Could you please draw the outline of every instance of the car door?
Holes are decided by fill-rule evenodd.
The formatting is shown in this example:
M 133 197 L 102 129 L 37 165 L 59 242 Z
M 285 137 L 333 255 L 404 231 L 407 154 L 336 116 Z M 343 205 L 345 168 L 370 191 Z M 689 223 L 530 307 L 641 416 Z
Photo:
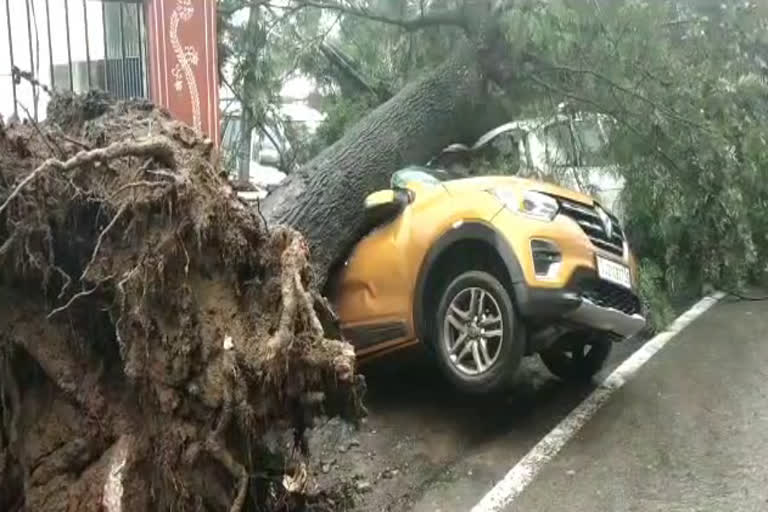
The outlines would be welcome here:
M 357 243 L 338 275 L 334 300 L 344 334 L 355 346 L 359 353 L 378 348 L 383 344 L 393 345 L 414 338 L 410 315 L 413 284 L 407 254 L 411 208 L 407 203 L 396 216 L 384 219 Z

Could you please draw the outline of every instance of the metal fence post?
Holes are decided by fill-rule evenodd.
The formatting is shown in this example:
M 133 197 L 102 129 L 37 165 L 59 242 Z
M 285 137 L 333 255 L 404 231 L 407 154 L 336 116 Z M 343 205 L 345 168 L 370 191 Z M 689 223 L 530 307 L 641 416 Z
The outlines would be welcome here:
M 14 114 L 17 118 L 18 116 L 17 93 L 15 76 L 13 76 L 13 70 L 15 69 L 13 45 L 11 26 L 11 22 L 10 20 L 11 16 L 9 4 L 9 0 L 5 0 L 6 12 L 6 17 L 8 34 L 8 38 L 10 54 L 10 60 L 12 75 L 12 86 L 13 104 Z
M 86 68 L 88 88 L 90 89 L 92 84 L 91 75 L 91 65 L 90 52 L 89 41 L 88 18 L 87 7 L 86 0 L 83 0 L 83 6 L 85 37 L 86 64 Z
M 53 62 L 52 47 L 51 28 L 50 19 L 50 13 L 49 0 L 45 0 L 46 14 L 47 35 L 48 41 L 49 60 L 50 72 L 51 88 L 55 88 L 54 66 Z
M 71 49 L 70 28 L 69 21 L 69 17 L 68 0 L 64 0 L 65 16 L 65 21 L 67 44 L 68 66 L 70 91 L 74 93 L 73 68 Z
M 126 68 L 124 22 L 124 5 L 121 1 L 119 4 L 119 21 L 121 53 L 121 67 L 122 71 L 121 76 L 122 88 L 121 95 L 123 98 L 127 98 L 128 80 Z
M 142 24 L 142 2 L 136 2 L 137 36 L 138 45 L 139 81 L 139 92 L 142 96 L 146 95 L 145 91 L 144 72 L 144 62 L 142 46 L 142 32 L 141 28 Z
M 28 46 L 30 62 L 30 67 L 29 71 L 34 77 L 35 69 L 35 57 L 33 49 L 30 7 L 29 0 L 26 0 L 25 4 L 26 8 L 28 42 Z M 31 83 L 33 99 L 33 115 L 36 122 L 38 121 L 38 105 L 37 98 L 38 92 L 35 84 Z

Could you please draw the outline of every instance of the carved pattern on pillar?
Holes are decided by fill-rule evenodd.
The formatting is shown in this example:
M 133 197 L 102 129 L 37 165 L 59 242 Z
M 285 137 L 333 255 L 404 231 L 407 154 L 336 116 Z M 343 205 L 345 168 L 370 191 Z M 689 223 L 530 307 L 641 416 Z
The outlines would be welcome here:
M 199 60 L 197 50 L 192 46 L 182 46 L 178 35 L 178 31 L 180 23 L 191 19 L 194 14 L 194 8 L 189 0 L 178 0 L 175 9 L 171 14 L 169 39 L 177 61 L 171 72 L 174 78 L 174 87 L 177 93 L 182 93 L 185 85 L 189 92 L 191 106 L 193 115 L 192 124 L 195 130 L 199 133 L 202 129 L 200 98 L 196 81 L 191 66 L 197 66 Z

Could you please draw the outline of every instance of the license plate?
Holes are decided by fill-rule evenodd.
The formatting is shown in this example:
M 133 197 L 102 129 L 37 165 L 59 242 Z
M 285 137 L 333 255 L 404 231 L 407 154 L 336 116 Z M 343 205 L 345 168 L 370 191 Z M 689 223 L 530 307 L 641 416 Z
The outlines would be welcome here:
M 597 259 L 598 274 L 600 278 L 622 286 L 627 288 L 631 288 L 631 281 L 629 268 L 624 265 L 615 262 L 598 256 Z

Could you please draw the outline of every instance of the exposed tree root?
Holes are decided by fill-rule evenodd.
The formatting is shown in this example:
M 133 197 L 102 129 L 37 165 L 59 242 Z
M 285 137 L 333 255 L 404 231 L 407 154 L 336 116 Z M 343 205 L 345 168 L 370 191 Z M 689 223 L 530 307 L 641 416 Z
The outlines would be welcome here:
M 8 401 L 3 400 L 3 417 L 8 420 L 4 424 L 4 429 L 7 436 L 9 446 L 14 444 L 18 437 L 18 420 L 20 412 L 20 394 L 18 385 L 13 370 L 6 362 L 3 369 L 2 375 L 0 375 L 0 380 L 2 380 L 2 393 L 7 396 Z
M 6 239 L 0 247 L 0 256 L 1 256 L 5 255 L 12 246 L 12 245 L 15 241 L 18 234 L 14 232 L 11 236 Z
M 208 436 L 205 443 L 205 448 L 212 457 L 224 466 L 237 481 L 237 493 L 233 502 L 230 508 L 230 512 L 240 512 L 244 505 L 247 493 L 248 478 L 248 473 L 245 467 L 237 461 L 231 452 L 223 446 L 219 439 L 229 426 L 231 422 L 232 414 L 232 407 L 231 400 L 226 400 L 224 405 L 216 427 Z
M 1 421 L 0 440 L 0 490 L 7 486 L 12 487 L 11 479 L 12 461 L 19 461 L 16 450 L 18 438 L 19 420 L 21 408 L 20 390 L 13 369 L 10 364 L 10 359 L 8 353 L 0 348 L 0 417 Z M 25 488 L 27 484 L 29 470 L 22 464 L 18 464 L 16 470 L 21 476 Z M 0 492 L 0 506 L 4 501 Z M 5 505 L 9 506 L 10 502 L 6 501 Z
M 79 292 L 74 295 L 63 305 L 53 309 L 52 311 L 47 314 L 47 318 L 49 319 L 61 312 L 67 309 L 77 300 L 81 298 L 86 297 L 92 294 L 97 291 L 101 283 L 101 281 L 87 290 L 83 290 Z M 68 282 L 63 285 L 62 290 L 62 294 L 69 284 Z M 106 281 L 112 278 L 114 276 L 109 276 L 104 280 L 102 282 Z M 87 267 L 83 273 L 85 275 L 88 269 Z
M 127 210 L 127 205 L 123 205 L 113 217 L 109 223 L 100 233 L 90 259 L 86 265 L 80 277 L 81 281 L 86 278 L 90 269 L 96 258 L 103 242 L 104 238 L 115 225 L 120 218 Z
M 336 321 L 333 312 L 312 283 L 307 246 L 298 232 L 275 226 L 269 232 L 258 214 L 243 206 L 216 171 L 216 156 L 209 141 L 200 140 L 190 129 L 143 103 L 110 104 L 100 96 L 52 98 L 49 120 L 66 127 L 67 138 L 43 125 L 16 125 L 0 131 L 0 361 L 0 425 L 0 507 L 48 511 L 177 509 L 241 511 L 289 503 L 283 477 L 295 471 L 286 464 L 279 475 L 265 469 L 263 435 L 267 430 L 294 429 L 298 440 L 319 408 L 355 417 L 360 411 L 353 351 L 350 345 L 331 338 Z M 46 158 L 53 143 L 66 154 L 60 159 Z
M 288 344 L 292 341 L 293 328 L 299 314 L 309 319 L 313 335 L 322 336 L 323 330 L 317 317 L 314 313 L 311 297 L 303 287 L 300 273 L 308 264 L 307 256 L 308 250 L 302 239 L 293 235 L 289 240 L 282 257 L 281 280 L 281 292 L 283 309 L 277 331 L 273 337 L 268 341 L 268 347 L 276 353 L 287 348 Z
M 64 162 L 56 159 L 49 159 L 35 169 L 16 186 L 0 207 L 0 215 L 12 200 L 19 195 L 23 188 L 40 175 L 51 170 L 67 171 L 77 167 L 81 167 L 96 161 L 106 162 L 113 159 L 129 156 L 151 156 L 171 167 L 175 166 L 173 149 L 167 140 L 159 138 L 138 142 L 125 141 L 115 143 L 107 147 L 81 152 Z

